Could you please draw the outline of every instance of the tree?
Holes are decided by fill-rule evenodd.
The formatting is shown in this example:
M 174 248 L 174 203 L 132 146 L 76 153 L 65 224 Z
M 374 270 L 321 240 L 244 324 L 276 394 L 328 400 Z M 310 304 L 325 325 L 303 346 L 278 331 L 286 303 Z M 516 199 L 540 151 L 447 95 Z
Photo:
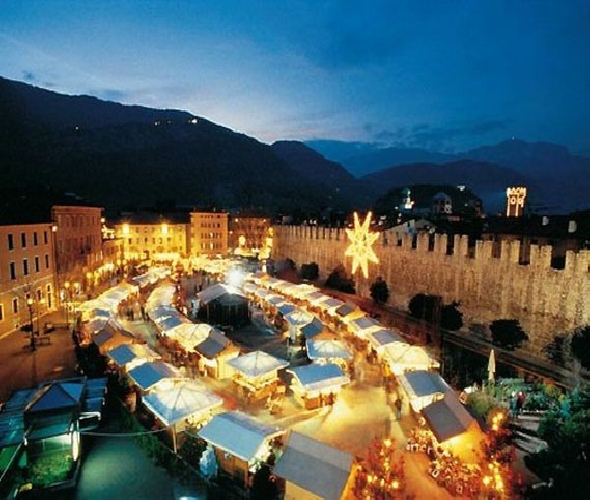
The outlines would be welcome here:
M 440 311 L 441 297 L 436 295 L 430 295 L 422 293 L 417 293 L 410 301 L 409 305 L 410 315 L 415 318 L 424 320 L 430 323 L 436 323 L 438 319 L 438 312 Z
M 493 343 L 505 349 L 512 350 L 520 347 L 524 341 L 528 340 L 528 335 L 523 330 L 518 320 L 514 319 L 498 319 L 500 320 L 495 320 L 490 324 L 490 328 Z
M 390 294 L 389 289 L 386 282 L 380 277 L 378 277 L 375 282 L 371 285 L 370 290 L 370 294 L 372 299 L 378 304 L 384 304 L 388 301 Z
M 572 336 L 571 341 L 571 353 L 580 363 L 585 369 L 590 369 L 590 324 L 577 329 Z
M 451 304 L 447 304 L 442 307 L 441 312 L 440 326 L 444 329 L 448 330 L 453 331 L 459 330 L 463 325 L 463 313 L 458 310 L 460 303 L 454 300 Z
M 346 272 L 344 266 L 338 266 L 331 273 L 326 281 L 325 285 L 326 287 L 341 291 L 341 292 L 354 294 L 355 290 L 353 281 L 347 277 Z
M 303 264 L 301 267 L 301 279 L 310 281 L 314 281 L 318 279 L 319 275 L 319 268 L 317 263 L 313 262 L 309 264 Z
M 553 478 L 555 482 L 554 490 L 565 497 L 569 494 L 574 498 L 579 497 L 580 492 L 587 491 L 590 486 L 590 476 L 588 472 L 590 468 L 590 402 L 590 392 L 588 388 L 576 389 L 563 398 L 561 403 L 543 415 L 538 430 L 539 437 L 547 442 L 547 449 L 535 454 L 526 457 L 527 465 L 535 472 L 545 479 Z

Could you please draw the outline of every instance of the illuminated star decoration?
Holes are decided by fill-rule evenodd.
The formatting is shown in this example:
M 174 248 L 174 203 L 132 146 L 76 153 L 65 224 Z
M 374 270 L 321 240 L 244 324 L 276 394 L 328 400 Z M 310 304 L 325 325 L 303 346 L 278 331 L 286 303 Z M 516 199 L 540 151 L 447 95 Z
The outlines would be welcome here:
M 373 243 L 378 239 L 379 233 L 371 233 L 369 229 L 372 214 L 369 212 L 364 222 L 360 224 L 358 215 L 355 211 L 354 216 L 354 229 L 345 229 L 350 240 L 350 244 L 345 252 L 345 256 L 352 256 L 352 275 L 360 267 L 365 278 L 368 278 L 368 262 L 378 263 L 379 261 L 372 248 Z

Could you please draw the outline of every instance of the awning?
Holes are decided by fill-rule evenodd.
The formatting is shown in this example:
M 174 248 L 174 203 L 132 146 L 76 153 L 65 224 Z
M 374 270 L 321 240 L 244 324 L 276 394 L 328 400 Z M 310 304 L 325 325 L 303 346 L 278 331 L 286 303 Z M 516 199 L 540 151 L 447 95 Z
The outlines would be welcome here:
M 306 491 L 311 492 L 324 500 L 340 500 L 351 473 L 354 460 L 353 456 L 338 449 L 295 431 L 291 431 L 283 453 L 277 462 L 273 470 L 274 474 L 285 479 Z
M 132 369 L 128 372 L 129 377 L 145 392 L 163 380 L 168 379 L 179 379 L 184 377 L 178 369 L 171 365 L 160 361 L 148 362 L 140 365 Z
M 263 448 L 272 438 L 282 435 L 285 431 L 277 427 L 266 424 L 239 411 L 220 413 L 213 417 L 211 421 L 202 428 L 198 433 L 200 437 L 209 443 L 245 461 L 249 462 L 261 454 L 268 455 Z M 260 456 L 264 460 L 267 456 Z
M 448 390 L 445 394 L 443 399 L 433 403 L 425 407 L 422 412 L 432 431 L 438 442 L 444 442 L 469 430 L 475 421 L 461 403 L 458 397 L 452 390 Z
M 152 394 L 143 397 L 142 401 L 149 410 L 161 421 L 167 426 L 172 425 L 193 415 L 208 411 L 220 406 L 223 404 L 223 399 L 207 389 L 204 385 L 195 381 L 186 381 L 175 384 L 172 388 L 156 391 Z
M 317 391 L 337 385 L 340 386 L 350 383 L 349 377 L 345 376 L 343 371 L 338 365 L 332 364 L 317 364 L 313 363 L 309 365 L 296 367 L 289 370 L 298 380 L 306 392 Z
M 261 376 L 266 374 L 289 366 L 289 362 L 275 357 L 263 351 L 254 351 L 240 356 L 228 361 L 227 364 L 233 367 L 234 369 L 248 377 L 253 378 Z

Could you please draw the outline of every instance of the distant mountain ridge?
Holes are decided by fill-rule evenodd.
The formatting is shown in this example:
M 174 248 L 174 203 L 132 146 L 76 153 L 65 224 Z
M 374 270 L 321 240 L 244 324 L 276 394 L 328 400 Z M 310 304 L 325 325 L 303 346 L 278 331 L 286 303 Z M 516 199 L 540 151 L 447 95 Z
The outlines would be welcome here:
M 270 146 L 186 111 L 153 109 L 108 102 L 87 96 L 68 96 L 0 78 L 0 194 L 7 196 L 34 183 L 47 192 L 75 193 L 98 205 L 110 208 L 152 206 L 164 201 L 184 206 L 241 209 L 302 215 L 370 209 L 378 198 L 391 189 L 419 184 L 465 185 L 483 200 L 486 212 L 505 209 L 505 188 L 516 184 L 529 186 L 531 206 L 538 211 L 552 205 L 563 211 L 587 208 L 590 189 L 590 159 L 571 155 L 565 148 L 547 143 L 527 143 L 523 141 L 510 141 L 458 155 L 430 152 L 418 149 L 391 148 L 383 149 L 374 144 L 336 141 L 313 141 L 333 152 L 341 161 L 298 141 L 278 141 Z M 359 165 L 376 171 L 357 179 Z M 574 174 L 568 176 L 557 164 Z M 353 171 L 347 163 L 357 165 Z
M 371 177 L 376 173 L 406 165 L 411 170 L 413 178 L 420 177 L 420 183 L 430 182 L 431 169 L 421 175 L 416 172 L 426 164 L 451 165 L 456 161 L 467 160 L 482 162 L 512 170 L 513 174 L 506 178 L 504 189 L 517 179 L 514 174 L 519 174 L 521 183 L 529 188 L 530 209 L 541 212 L 546 211 L 567 212 L 590 207 L 590 158 L 571 154 L 566 147 L 546 142 L 529 142 L 514 139 L 505 141 L 493 146 L 485 146 L 454 155 L 429 151 L 415 148 L 383 147 L 378 144 L 353 142 L 349 143 L 338 141 L 309 141 L 305 143 L 332 160 L 338 161 L 354 175 L 362 179 L 368 178 L 371 183 L 376 184 L 379 177 Z M 468 179 L 474 180 L 472 173 L 466 172 L 460 184 L 467 184 L 485 200 L 485 207 L 490 208 L 490 200 L 486 198 L 485 192 L 494 192 L 491 185 L 479 193 L 477 186 L 482 182 L 470 185 Z M 381 178 L 381 182 L 386 182 L 390 179 L 398 179 L 403 175 L 401 171 L 395 174 L 390 173 Z M 479 172 L 489 178 L 480 168 Z

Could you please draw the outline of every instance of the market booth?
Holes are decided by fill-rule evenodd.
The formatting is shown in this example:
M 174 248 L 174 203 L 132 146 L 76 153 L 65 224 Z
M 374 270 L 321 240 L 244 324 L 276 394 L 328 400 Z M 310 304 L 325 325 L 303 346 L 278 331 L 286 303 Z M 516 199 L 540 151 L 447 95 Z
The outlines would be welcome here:
M 440 365 L 438 361 L 432 357 L 428 351 L 424 347 L 400 342 L 386 345 L 384 349 L 384 354 L 383 358 L 384 362 L 388 364 L 391 372 L 398 376 L 407 371 L 438 369 Z
M 368 344 L 369 353 L 373 355 L 377 361 L 382 361 L 385 351 L 386 346 L 397 342 L 406 343 L 401 335 L 389 329 L 382 328 L 382 329 L 367 331 L 366 337 Z
M 172 381 L 161 384 L 156 391 L 147 395 L 143 398 L 143 405 L 164 425 L 172 430 L 174 452 L 177 452 L 176 434 L 185 430 L 189 427 L 204 425 L 211 417 L 214 410 L 222 406 L 223 399 L 210 391 L 202 383 L 192 380 Z
M 194 348 L 199 357 L 198 362 L 199 371 L 202 376 L 205 375 L 219 379 L 228 378 L 233 375 L 233 368 L 228 365 L 229 361 L 239 356 L 240 349 L 236 346 L 220 331 L 212 329 L 205 340 Z
M 443 398 L 425 407 L 422 412 L 428 427 L 431 431 L 434 438 L 435 449 L 441 447 L 451 454 L 458 457 L 467 463 L 477 462 L 477 454 L 480 450 L 481 444 L 485 436 L 477 422 L 464 407 L 453 390 L 449 388 L 444 394 Z
M 98 346 L 100 354 L 104 354 L 115 347 L 122 345 L 129 345 L 137 342 L 137 340 L 133 334 L 125 330 L 110 320 L 99 332 L 92 336 L 89 340 Z M 80 341 L 83 345 L 86 341 L 83 337 Z
M 321 364 L 326 364 L 333 363 L 339 366 L 343 369 L 346 369 L 349 361 L 354 357 L 344 341 L 335 339 L 321 338 L 314 338 L 306 341 L 307 357 L 314 362 Z
M 106 352 L 106 356 L 124 372 L 126 372 L 143 363 L 155 361 L 161 359 L 160 355 L 154 351 L 145 344 L 122 344 Z
M 291 431 L 288 436 L 284 451 L 276 463 L 273 472 L 276 476 L 285 479 L 285 499 L 314 500 L 320 499 L 331 500 L 339 500 L 345 498 L 351 498 L 354 479 L 354 456 L 295 431 Z
M 450 389 L 442 377 L 437 372 L 419 370 L 402 373 L 398 378 L 399 383 L 405 393 L 414 412 L 418 413 L 430 404 L 443 398 L 445 393 Z
M 276 453 L 278 447 L 282 447 L 282 442 L 280 438 L 284 435 L 285 431 L 275 426 L 266 424 L 240 411 L 231 411 L 215 415 L 197 434 L 212 447 L 220 471 L 230 477 L 241 487 L 246 487 L 251 484 L 251 480 L 259 466 L 267 460 L 271 454 Z
M 144 393 L 158 389 L 158 385 L 167 380 L 184 379 L 182 373 L 174 366 L 162 361 L 154 361 L 141 364 L 128 371 L 128 375 L 134 384 Z
M 345 375 L 341 367 L 333 363 L 325 364 L 313 363 L 309 365 L 296 367 L 288 370 L 293 376 L 290 387 L 297 401 L 306 409 L 314 409 L 334 401 L 344 385 L 350 383 L 350 378 Z
M 283 369 L 289 366 L 289 362 L 270 355 L 263 351 L 254 351 L 235 358 L 228 361 L 228 365 L 234 369 L 233 381 L 238 390 L 238 394 L 248 400 L 252 399 L 257 400 L 268 397 L 274 394 L 281 383 L 278 376 L 278 370 Z

